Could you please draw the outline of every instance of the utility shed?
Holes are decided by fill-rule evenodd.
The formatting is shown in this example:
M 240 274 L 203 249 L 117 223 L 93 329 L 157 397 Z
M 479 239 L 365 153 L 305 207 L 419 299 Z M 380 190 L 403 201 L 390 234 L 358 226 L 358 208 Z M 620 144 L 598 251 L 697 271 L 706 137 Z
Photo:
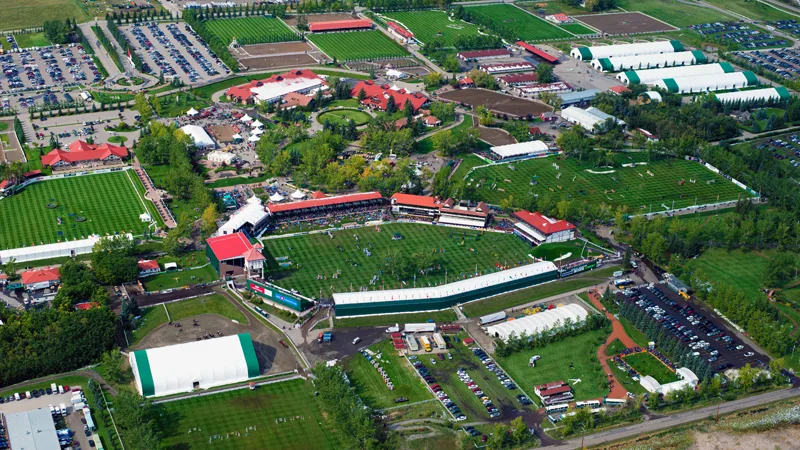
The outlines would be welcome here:
M 188 392 L 199 389 L 206 389 L 217 386 L 241 382 L 260 375 L 258 360 L 249 332 L 237 335 L 221 337 L 181 344 L 135 351 L 129 354 L 129 358 L 138 392 L 144 397 L 163 396 Z

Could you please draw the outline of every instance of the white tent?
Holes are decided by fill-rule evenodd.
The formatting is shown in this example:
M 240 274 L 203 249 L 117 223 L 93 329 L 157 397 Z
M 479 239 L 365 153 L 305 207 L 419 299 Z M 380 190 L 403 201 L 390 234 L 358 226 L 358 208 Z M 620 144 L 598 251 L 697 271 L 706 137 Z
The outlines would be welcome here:
M 85 239 L 48 244 L 4 250 L 0 250 L 0 263 L 6 263 L 12 258 L 19 263 L 36 260 L 86 254 L 91 253 L 94 245 L 103 238 L 98 235 L 91 235 Z M 130 241 L 133 239 L 132 235 L 128 234 L 123 236 L 127 237 Z
M 195 125 L 186 125 L 180 128 L 185 134 L 190 136 L 193 138 L 195 146 L 201 148 L 213 148 L 217 146 L 214 141 L 206 131 L 202 127 Z
M 247 204 L 231 215 L 228 221 L 220 227 L 216 234 L 219 236 L 224 235 L 233 234 L 248 226 L 250 232 L 258 230 L 263 226 L 268 217 L 268 215 L 264 209 L 261 201 L 258 197 L 254 196 L 247 200 Z
M 197 115 L 198 113 L 198 111 L 192 107 L 187 113 L 188 116 L 193 117 Z
M 269 198 L 271 202 L 275 202 L 276 203 L 285 200 L 285 197 L 284 197 L 280 194 L 276 192 L 272 195 Z
M 251 131 L 251 135 L 255 136 L 259 136 L 264 133 L 263 129 L 260 129 L 256 128 Z
M 584 321 L 588 315 L 587 311 L 580 305 L 575 303 L 527 316 L 512 321 L 499 323 L 499 324 L 487 327 L 485 330 L 490 336 L 506 340 L 513 335 L 519 337 L 524 333 L 529 336 L 545 331 L 558 326 L 563 326 L 565 321 L 569 319 L 573 325 Z
M 251 125 L 254 127 L 259 128 L 263 127 L 264 124 L 258 120 L 255 120 Z
M 234 140 L 241 140 L 244 138 L 239 134 L 238 133 L 232 136 L 233 141 Z
M 253 135 L 247 140 L 250 142 L 258 142 L 260 139 L 260 137 L 255 135 Z
M 292 198 L 295 199 L 302 199 L 306 197 L 306 194 L 298 189 L 293 193 L 291 195 Z
M 251 122 L 253 119 L 249 115 L 245 114 L 240 120 L 243 122 Z

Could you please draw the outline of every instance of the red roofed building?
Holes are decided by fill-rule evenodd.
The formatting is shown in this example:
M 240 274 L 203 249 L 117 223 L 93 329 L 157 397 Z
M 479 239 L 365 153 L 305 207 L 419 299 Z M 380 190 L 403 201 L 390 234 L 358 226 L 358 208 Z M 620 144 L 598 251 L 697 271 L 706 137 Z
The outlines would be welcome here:
M 410 93 L 404 89 L 392 90 L 388 84 L 378 85 L 371 80 L 361 81 L 352 89 L 351 95 L 356 99 L 362 89 L 367 96 L 360 102 L 364 105 L 373 109 L 385 110 L 390 97 L 394 98 L 394 102 L 398 110 L 402 109 L 406 101 L 410 102 L 415 112 L 420 108 L 428 104 L 430 100 L 420 93 Z
M 232 276 L 241 275 L 245 273 L 251 274 L 261 272 L 260 274 L 263 278 L 263 268 L 265 259 L 258 249 L 252 245 L 246 235 L 240 231 L 236 233 L 230 234 L 210 238 L 206 240 L 206 253 L 212 265 L 217 271 L 220 276 Z
M 565 14 L 561 13 L 556 14 L 545 16 L 546 20 L 547 20 L 557 24 L 562 24 L 569 23 L 573 20 L 570 17 Z
M 312 193 L 312 199 L 321 199 L 326 198 L 326 197 L 325 193 L 319 190 Z
M 370 20 L 364 19 L 358 19 L 354 20 L 345 20 L 322 22 L 317 22 L 309 24 L 309 30 L 314 33 L 326 32 L 358 30 L 369 29 L 373 29 L 373 24 Z
M 307 107 L 314 101 L 314 97 L 297 93 L 295 92 L 290 92 L 284 96 L 283 101 L 282 107 L 286 109 L 292 109 L 296 107 Z
M 138 260 L 139 276 L 141 278 L 150 275 L 156 274 L 161 272 L 158 262 L 155 260 Z
M 649 141 L 654 142 L 658 142 L 659 140 L 658 136 L 657 136 L 650 132 L 646 130 L 641 128 L 637 128 L 636 131 L 637 131 L 643 135 L 644 135 L 648 142 Z
M 426 116 L 423 120 L 426 127 L 436 127 L 441 125 L 441 120 L 433 116 L 428 115 L 430 116 Z
M 44 289 L 57 285 L 60 281 L 60 276 L 59 269 L 54 267 L 48 267 L 46 268 L 29 270 L 21 274 L 21 281 L 25 288 L 30 291 Z
M 88 310 L 97 307 L 99 307 L 99 303 L 95 302 L 81 302 L 83 303 L 78 303 L 74 305 L 77 310 Z
M 502 83 L 509 86 L 515 86 L 526 85 L 536 83 L 538 78 L 537 74 L 535 72 L 531 73 L 519 74 L 512 75 L 508 75 L 497 78 Z
M 397 193 L 391 197 L 392 212 L 397 215 L 429 219 L 441 224 L 481 228 L 485 228 L 492 212 L 486 203 L 480 202 L 475 209 L 456 205 L 453 199 L 442 201 L 436 197 Z
M 532 136 L 539 136 L 544 135 L 539 127 L 529 127 L 529 134 Z
M 524 240 L 528 242 L 532 245 L 539 245 L 543 243 L 561 242 L 576 239 L 576 226 L 564 220 L 558 220 L 547 217 L 537 212 L 532 213 L 527 211 L 522 210 L 514 213 L 514 217 L 520 221 L 515 224 L 514 232 Z
M 465 77 L 458 80 L 459 86 L 463 88 L 475 87 L 474 81 L 473 79 L 469 77 Z
M 1 181 L 0 182 L 0 193 L 4 193 L 6 189 L 8 189 L 11 185 L 9 181 L 7 180 L 3 180 Z
M 501 49 L 493 49 L 470 51 L 460 52 L 456 55 L 463 61 L 474 61 L 492 59 L 510 58 L 511 54 L 507 49 L 503 48 Z
M 228 100 L 248 104 L 261 103 L 265 102 L 272 103 L 282 100 L 287 95 L 291 93 L 304 94 L 321 89 L 327 89 L 327 85 L 322 77 L 310 70 L 299 70 L 295 69 L 281 74 L 275 74 L 266 79 L 254 80 L 242 85 L 232 87 L 225 91 L 225 95 Z
M 523 41 L 517 41 L 516 44 L 540 58 L 549 63 L 554 64 L 558 62 L 558 58 L 538 48 Z
M 98 163 L 105 164 L 110 164 L 119 163 L 129 155 L 127 147 L 122 146 L 118 146 L 106 143 L 99 146 L 78 140 L 70 144 L 66 150 L 54 149 L 42 157 L 42 165 L 51 167 L 55 169 L 69 167 L 81 163 L 94 164 Z
M 387 21 L 387 25 L 391 34 L 396 34 L 401 42 L 408 43 L 414 41 L 414 37 L 413 33 L 396 23 L 391 21 Z
M 432 219 L 438 214 L 440 204 L 438 198 L 427 196 L 399 193 L 394 193 L 390 200 L 392 212 L 396 214 L 415 216 L 420 216 Z
M 309 220 L 315 220 L 322 216 L 326 216 L 341 211 L 354 208 L 363 209 L 370 209 L 383 206 L 384 202 L 383 198 L 379 192 L 367 192 L 329 197 L 315 198 L 308 200 L 278 204 L 271 203 L 266 206 L 266 210 L 270 215 L 270 219 L 273 224 L 290 221 L 295 222 Z
M 620 95 L 626 92 L 630 92 L 630 88 L 623 86 L 613 86 L 608 89 L 608 90 L 613 93 L 617 95 Z

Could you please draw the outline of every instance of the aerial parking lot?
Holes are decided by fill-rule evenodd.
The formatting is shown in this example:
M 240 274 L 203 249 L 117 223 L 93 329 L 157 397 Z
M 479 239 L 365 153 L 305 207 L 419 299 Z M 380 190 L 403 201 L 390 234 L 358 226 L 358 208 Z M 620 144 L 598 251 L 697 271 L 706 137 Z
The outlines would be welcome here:
M 766 71 L 772 72 L 781 77 L 788 79 L 796 79 L 800 74 L 800 50 L 789 48 L 784 49 L 756 50 L 750 52 L 740 51 L 733 52 L 734 55 L 747 61 L 751 64 L 759 67 Z
M 123 32 L 128 35 L 128 39 L 142 59 L 145 64 L 145 70 L 155 75 L 163 74 L 166 78 L 175 77 L 187 84 L 204 82 L 220 78 L 230 74 L 230 70 L 213 53 L 194 31 L 187 24 L 170 24 L 150 22 L 122 28 Z
M 42 89 L 50 87 L 69 86 L 81 84 L 86 85 L 100 81 L 101 76 L 90 55 L 86 53 L 82 46 L 77 45 L 60 48 L 52 47 L 35 50 L 28 50 L 17 53 L 11 53 L 0 56 L 0 65 L 2 69 L 0 76 L 0 94 L 19 93 Z

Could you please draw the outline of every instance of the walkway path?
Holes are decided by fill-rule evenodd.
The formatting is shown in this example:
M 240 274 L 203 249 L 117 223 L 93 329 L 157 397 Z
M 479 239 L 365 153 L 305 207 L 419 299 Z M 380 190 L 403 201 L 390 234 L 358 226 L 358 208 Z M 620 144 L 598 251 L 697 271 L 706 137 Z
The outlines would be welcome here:
M 146 189 L 145 197 L 154 204 L 166 227 L 170 229 L 177 227 L 177 223 L 172 214 L 169 210 L 163 198 L 164 193 L 153 185 L 152 181 L 143 168 L 142 168 L 137 156 L 134 159 L 132 166 L 134 170 Z
M 603 311 L 612 324 L 612 331 L 608 338 L 597 350 L 597 357 L 608 376 L 610 387 L 609 397 L 614 398 L 627 398 L 627 391 L 621 383 L 616 378 L 610 368 L 608 360 L 612 358 L 606 355 L 606 349 L 614 340 L 618 340 L 629 349 L 638 346 L 627 334 L 621 323 L 609 312 L 605 308 L 600 301 L 600 295 L 596 289 L 588 293 L 589 300 L 598 310 Z

